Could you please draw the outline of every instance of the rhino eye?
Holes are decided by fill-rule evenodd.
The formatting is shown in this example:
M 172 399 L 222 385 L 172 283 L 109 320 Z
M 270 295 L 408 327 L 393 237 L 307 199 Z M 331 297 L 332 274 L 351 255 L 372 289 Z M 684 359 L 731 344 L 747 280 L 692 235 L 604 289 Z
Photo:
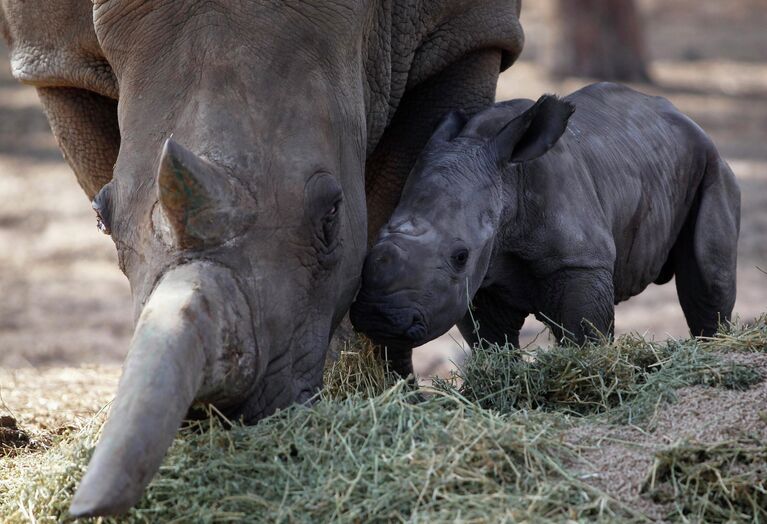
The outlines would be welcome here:
M 109 235 L 111 234 L 111 208 L 109 187 L 108 185 L 103 187 L 93 200 L 92 207 L 96 213 L 97 219 L 97 228 L 103 233 Z
M 323 239 L 326 246 L 331 246 L 337 235 L 338 225 L 338 219 L 339 209 L 341 205 L 341 199 L 339 198 L 328 210 L 322 220 Z
M 469 253 L 468 249 L 464 248 L 459 248 L 452 253 L 451 258 L 451 263 L 457 271 L 461 271 L 465 268 L 469 258 Z
M 339 200 L 333 204 L 327 212 L 325 216 L 325 221 L 331 220 L 335 220 L 336 216 L 337 216 L 339 207 L 341 202 L 339 198 Z
M 339 234 L 339 228 L 343 192 L 339 183 L 335 178 L 325 171 L 319 171 L 308 180 L 305 190 L 307 206 L 306 211 L 307 221 L 312 224 L 314 235 L 321 247 L 322 252 L 331 252 L 336 246 Z

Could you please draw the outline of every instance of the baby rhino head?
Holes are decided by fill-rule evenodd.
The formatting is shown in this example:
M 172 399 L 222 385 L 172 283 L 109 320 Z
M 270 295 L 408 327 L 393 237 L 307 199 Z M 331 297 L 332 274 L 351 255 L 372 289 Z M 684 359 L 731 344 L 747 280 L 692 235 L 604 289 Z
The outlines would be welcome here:
M 496 236 L 504 216 L 511 216 L 515 198 L 509 198 L 509 185 L 504 187 L 503 176 L 513 176 L 513 165 L 537 158 L 550 149 L 564 132 L 574 106 L 547 94 L 534 103 L 528 101 L 489 109 L 468 121 L 461 113 L 453 112 L 445 117 L 425 148 L 408 179 L 398 205 L 389 222 L 382 229 L 364 264 L 362 286 L 350 313 L 352 323 L 378 343 L 415 346 L 425 343 L 443 334 L 465 315 L 470 300 L 479 288 L 488 269 Z M 526 110 L 519 114 L 519 105 L 526 105 Z

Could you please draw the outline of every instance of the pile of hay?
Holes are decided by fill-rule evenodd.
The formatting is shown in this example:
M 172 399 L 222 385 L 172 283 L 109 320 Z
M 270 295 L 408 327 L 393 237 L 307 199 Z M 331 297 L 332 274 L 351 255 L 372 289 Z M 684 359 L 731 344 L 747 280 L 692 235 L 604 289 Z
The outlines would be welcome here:
M 654 465 L 642 489 L 656 502 L 670 504 L 673 509 L 672 517 L 699 522 L 740 522 L 752 520 L 760 522 L 767 522 L 767 443 L 764 435 L 755 435 L 735 440 L 705 445 L 700 443 L 680 442 L 657 453 Z
M 139 506 L 120 522 L 200 521 L 359 522 L 600 520 L 643 521 L 647 517 L 589 483 L 579 447 L 564 437 L 569 429 L 591 423 L 650 423 L 657 407 L 674 400 L 673 389 L 694 384 L 743 389 L 763 379 L 757 370 L 728 361 L 711 350 L 723 350 L 715 341 L 656 344 L 628 336 L 610 344 L 542 350 L 530 359 L 518 359 L 508 348 L 480 347 L 456 381 L 442 381 L 425 396 L 387 374 L 366 343 L 361 351 L 346 352 L 326 373 L 326 387 L 313 408 L 292 407 L 252 427 L 225 424 L 215 417 L 182 430 Z M 97 440 L 101 420 L 64 437 L 47 450 L 0 460 L 0 512 L 5 522 L 55 522 L 64 518 L 73 493 Z M 646 489 L 648 499 L 670 497 L 681 509 L 668 518 L 715 517 L 729 505 L 742 514 L 764 501 L 763 483 L 744 495 L 737 472 L 766 465 L 762 450 L 749 459 L 728 461 L 744 465 L 726 470 L 733 482 L 716 489 L 711 474 L 695 470 L 696 456 L 674 450 L 660 455 Z M 767 350 L 767 329 L 763 318 L 760 326 L 731 329 L 725 334 L 732 346 L 751 351 Z M 729 455 L 705 460 L 720 472 Z M 713 503 L 697 513 L 700 496 Z
M 322 399 L 311 409 L 291 408 L 254 427 L 235 426 L 228 431 L 214 418 L 182 432 L 141 503 L 124 521 L 131 522 L 258 520 L 293 522 L 446 521 L 526 520 L 538 518 L 632 518 L 633 512 L 566 472 L 561 464 L 574 453 L 558 437 L 563 427 L 557 419 L 526 413 L 503 417 L 451 396 L 441 395 L 417 404 L 403 381 L 373 399 L 355 395 L 339 400 Z M 31 454 L 3 468 L 1 512 L 9 522 L 58 521 L 65 515 L 74 490 L 95 444 L 97 428 L 89 428 L 57 445 L 43 456 Z
M 457 388 L 449 381 L 437 381 L 437 387 L 446 391 L 453 391 L 481 407 L 504 413 L 512 413 L 521 409 L 554 411 L 582 415 L 608 413 L 613 422 L 634 423 L 646 422 L 654 413 L 660 403 L 674 400 L 674 389 L 696 385 L 722 386 L 731 389 L 745 389 L 762 380 L 759 372 L 747 366 L 726 360 L 702 348 L 697 340 L 668 341 L 663 344 L 650 343 L 639 336 L 623 336 L 611 344 L 593 344 L 545 349 L 530 355 L 531 359 L 521 359 L 518 351 L 509 351 L 506 347 L 486 346 L 476 352 L 454 382 L 462 385 Z

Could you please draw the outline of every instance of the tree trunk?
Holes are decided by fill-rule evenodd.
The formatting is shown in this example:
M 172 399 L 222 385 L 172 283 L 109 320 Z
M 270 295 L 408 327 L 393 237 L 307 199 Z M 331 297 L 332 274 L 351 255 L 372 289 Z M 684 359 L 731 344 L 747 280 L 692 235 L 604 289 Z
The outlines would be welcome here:
M 601 80 L 647 82 L 651 81 L 646 66 L 642 24 L 634 0 L 557 0 L 557 16 L 556 43 L 553 54 L 552 65 L 552 73 L 558 76 L 579 76 L 596 78 Z

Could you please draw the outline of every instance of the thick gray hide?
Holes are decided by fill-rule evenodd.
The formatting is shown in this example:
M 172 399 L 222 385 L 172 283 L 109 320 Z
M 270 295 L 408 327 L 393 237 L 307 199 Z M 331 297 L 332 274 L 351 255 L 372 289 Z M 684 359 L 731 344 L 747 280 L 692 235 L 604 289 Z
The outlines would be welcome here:
M 392 212 L 409 171 L 441 114 L 454 108 L 473 113 L 492 104 L 498 73 L 515 60 L 523 47 L 518 1 L 497 0 L 179 1 L 162 3 L 125 0 L 0 0 L 0 31 L 9 44 L 15 78 L 37 88 L 60 147 L 116 245 L 121 267 L 131 282 L 136 320 L 143 319 L 131 348 L 130 366 L 117 394 L 122 413 L 170 411 L 155 423 L 111 416 L 98 451 L 72 509 L 76 515 L 113 514 L 137 502 L 191 400 L 214 400 L 227 415 L 254 421 L 292 403 L 308 401 L 320 389 L 327 342 L 356 294 L 370 231 L 376 232 Z M 140 356 L 150 351 L 146 344 L 159 344 L 167 364 L 142 371 L 154 379 L 143 381 Z M 105 458 L 121 441 L 133 434 L 140 444 L 120 457 Z M 187 290 L 174 300 L 153 301 L 154 293 L 170 290 Z M 176 281 L 190 263 L 195 271 L 189 290 Z M 143 315 L 145 304 L 163 303 L 164 312 Z M 219 297 L 234 296 L 243 310 L 235 311 Z M 189 366 L 184 368 L 181 347 L 190 344 Z M 185 388 L 180 403 L 167 383 Z M 204 384 L 224 385 L 207 397 Z M 161 452 L 140 456 L 154 444 Z M 161 345 L 153 334 L 160 332 L 166 339 Z
M 740 196 L 735 177 L 703 130 L 664 99 L 644 95 L 625 87 L 608 83 L 589 86 L 559 101 L 548 96 L 535 106 L 527 99 L 498 104 L 467 121 L 459 115 L 448 115 L 422 155 L 408 181 L 399 204 L 366 260 L 361 291 L 350 313 L 355 326 L 391 347 L 403 374 L 410 371 L 410 349 L 444 333 L 456 322 L 467 339 L 518 344 L 519 329 L 530 313 L 549 325 L 558 339 L 576 340 L 613 332 L 614 305 L 632 297 L 654 282 L 663 284 L 675 276 L 679 299 L 693 335 L 713 335 L 719 322 L 729 319 L 735 299 L 736 253 L 740 213 Z

